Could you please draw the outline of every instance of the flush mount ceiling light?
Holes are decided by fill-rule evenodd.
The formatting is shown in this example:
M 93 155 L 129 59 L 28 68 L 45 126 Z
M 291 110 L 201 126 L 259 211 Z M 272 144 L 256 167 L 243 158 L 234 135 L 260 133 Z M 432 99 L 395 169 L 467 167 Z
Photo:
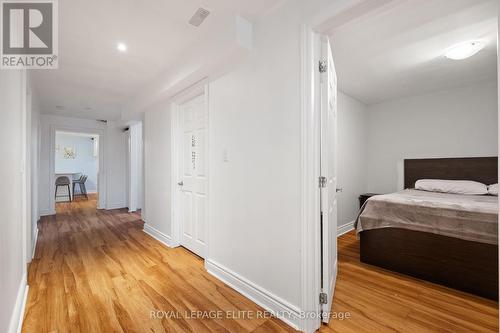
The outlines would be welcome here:
M 485 47 L 486 43 L 482 41 L 468 41 L 466 42 L 460 43 L 452 47 L 445 52 L 445 57 L 455 60 L 460 60 L 468 58 L 479 52 L 479 51 Z
M 127 45 L 123 43 L 122 44 L 121 42 L 117 44 L 117 47 L 118 51 L 122 52 L 126 52 L 127 50 Z

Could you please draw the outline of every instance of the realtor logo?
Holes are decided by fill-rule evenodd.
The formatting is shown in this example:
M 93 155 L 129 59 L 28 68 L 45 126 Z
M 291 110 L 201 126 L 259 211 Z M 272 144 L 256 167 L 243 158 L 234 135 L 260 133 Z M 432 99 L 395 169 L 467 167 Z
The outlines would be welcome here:
M 55 69 L 58 67 L 57 0 L 33 0 L 29 1 L 9 0 L 0 0 L 1 35 L 0 66 L 1 69 Z

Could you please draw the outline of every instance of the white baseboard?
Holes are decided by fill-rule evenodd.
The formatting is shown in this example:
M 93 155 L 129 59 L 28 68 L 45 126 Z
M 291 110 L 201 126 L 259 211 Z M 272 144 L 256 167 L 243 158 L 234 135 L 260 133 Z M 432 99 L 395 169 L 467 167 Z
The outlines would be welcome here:
M 234 289 L 247 298 L 253 301 L 271 313 L 278 315 L 279 318 L 294 328 L 298 330 L 301 320 L 301 310 L 295 306 L 288 303 L 270 292 L 217 263 L 207 259 L 205 262 L 205 266 L 208 272 L 215 277 Z
M 40 217 L 44 216 L 48 216 L 53 215 L 56 213 L 54 210 L 46 209 L 48 210 L 41 210 L 39 213 Z
M 161 243 L 171 248 L 179 246 L 179 244 L 175 242 L 174 241 L 171 236 L 167 235 L 156 229 L 145 223 L 144 225 L 144 229 L 143 231 L 160 242 Z
M 111 204 L 107 204 L 106 209 L 108 210 L 117 209 L 126 208 L 127 205 L 124 203 L 109 203 Z
M 8 333 L 20 333 L 22 328 L 23 321 L 28 292 L 29 287 L 27 284 L 27 274 L 25 273 L 22 278 L 18 289 L 18 293 L 16 299 L 13 311 L 12 313 L 8 330 Z
M 354 225 L 355 221 L 352 221 L 338 227 L 337 233 L 337 237 L 338 237 L 353 230 L 354 230 Z

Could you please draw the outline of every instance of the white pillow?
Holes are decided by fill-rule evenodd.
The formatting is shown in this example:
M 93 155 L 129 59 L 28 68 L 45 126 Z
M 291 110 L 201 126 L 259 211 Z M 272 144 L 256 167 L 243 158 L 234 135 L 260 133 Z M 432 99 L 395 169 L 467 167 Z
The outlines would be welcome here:
M 488 187 L 484 184 L 477 182 L 473 181 L 461 180 L 449 180 L 427 179 L 420 179 L 415 184 L 415 189 L 420 190 L 435 192 L 446 193 L 461 194 L 476 195 L 483 195 L 488 193 Z
M 490 185 L 488 187 L 488 193 L 491 195 L 498 196 L 498 183 Z

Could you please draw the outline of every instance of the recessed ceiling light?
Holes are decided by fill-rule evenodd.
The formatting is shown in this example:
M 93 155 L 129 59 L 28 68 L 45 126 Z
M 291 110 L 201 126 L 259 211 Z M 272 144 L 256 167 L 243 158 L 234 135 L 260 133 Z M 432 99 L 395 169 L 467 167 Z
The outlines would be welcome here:
M 126 52 L 127 50 L 127 45 L 123 43 L 118 43 L 117 46 L 118 51 L 122 52 Z
M 482 41 L 466 41 L 468 42 L 463 42 L 456 45 L 447 50 L 445 57 L 455 60 L 460 60 L 465 59 L 472 56 L 478 52 L 485 47 L 486 43 Z

